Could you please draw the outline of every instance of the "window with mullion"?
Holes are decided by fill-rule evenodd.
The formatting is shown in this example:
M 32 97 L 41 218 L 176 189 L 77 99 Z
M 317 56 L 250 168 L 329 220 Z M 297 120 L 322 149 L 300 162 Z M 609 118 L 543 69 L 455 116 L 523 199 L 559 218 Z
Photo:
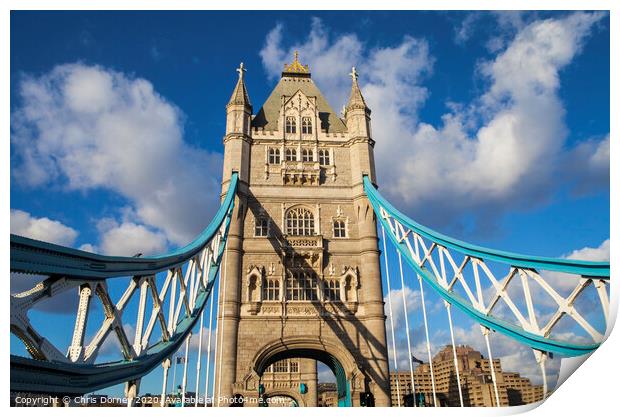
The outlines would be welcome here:
M 300 207 L 291 209 L 287 212 L 286 223 L 287 228 L 286 233 L 295 236 L 314 236 L 314 216 L 308 209 Z
M 310 149 L 303 149 L 302 152 L 302 161 L 305 162 L 312 162 L 314 159 L 313 151 Z
M 325 280 L 324 283 L 324 301 L 341 301 L 340 294 L 340 282 L 337 280 Z
M 292 148 L 287 148 L 285 151 L 285 155 L 286 161 L 296 161 L 297 159 L 297 153 L 296 149 Z
M 318 300 L 317 291 L 318 284 L 316 275 L 314 272 L 294 271 L 289 271 L 287 282 L 286 297 L 288 301 L 314 301 Z
M 329 150 L 324 149 L 320 149 L 318 153 L 319 160 L 319 164 L 323 166 L 327 166 L 330 165 L 330 157 Z
M 265 283 L 263 290 L 263 300 L 270 301 L 279 301 L 279 281 L 274 279 L 268 279 Z
M 285 129 L 286 133 L 292 133 L 292 134 L 296 133 L 296 118 L 293 116 L 287 116 L 285 122 Z
M 311 118 L 309 117 L 303 117 L 302 120 L 302 134 L 312 134 L 312 125 Z
M 255 219 L 255 237 L 267 237 L 269 233 L 269 220 L 265 218 L 261 217 Z
M 345 238 L 346 236 L 346 224 L 344 220 L 335 220 L 333 224 L 334 237 L 337 238 Z
M 270 148 L 268 151 L 268 160 L 269 164 L 280 164 L 281 159 L 280 158 L 280 149 L 274 148 Z

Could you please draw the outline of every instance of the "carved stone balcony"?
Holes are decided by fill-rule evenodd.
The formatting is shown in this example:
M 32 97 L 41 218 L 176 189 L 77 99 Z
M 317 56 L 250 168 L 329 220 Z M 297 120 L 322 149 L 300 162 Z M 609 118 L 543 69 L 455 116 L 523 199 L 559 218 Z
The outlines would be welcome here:
M 286 246 L 295 249 L 323 249 L 323 239 L 322 235 L 306 236 L 302 236 L 284 235 L 286 242 Z
M 321 168 L 319 162 L 284 161 L 283 161 L 280 167 L 281 171 L 280 171 L 284 186 L 285 185 L 308 185 L 315 186 L 320 184 L 321 178 Z
M 283 247 L 286 258 L 287 258 L 286 263 L 288 267 L 314 267 L 319 268 L 322 264 L 324 244 L 322 235 L 306 236 L 300 236 L 284 235 Z

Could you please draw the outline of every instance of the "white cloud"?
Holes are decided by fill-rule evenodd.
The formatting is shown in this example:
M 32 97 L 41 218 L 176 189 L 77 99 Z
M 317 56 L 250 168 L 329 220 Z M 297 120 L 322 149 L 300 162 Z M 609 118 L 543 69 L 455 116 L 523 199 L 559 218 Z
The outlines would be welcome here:
M 96 253 L 97 251 L 96 247 L 91 244 L 85 243 L 87 244 L 82 244 L 78 249 L 89 252 Z
M 335 375 L 331 369 L 322 363 L 321 362 L 317 362 L 317 369 L 318 379 L 319 383 L 337 383 Z
M 477 99 L 467 105 L 447 103 L 450 111 L 443 115 L 441 126 L 434 126 L 418 119 L 418 112 L 429 93 L 421 83 L 431 72 L 434 60 L 425 40 L 406 36 L 397 45 L 369 48 L 353 33 L 333 37 L 317 18 L 313 20 L 311 32 L 304 41 L 285 48 L 282 44 L 284 27 L 279 25 L 270 32 L 261 53 L 265 69 L 274 78 L 293 49 L 301 50 L 301 60 L 309 63 L 315 80 L 335 106 L 346 103 L 351 82 L 345 75 L 355 64 L 361 72 L 362 90 L 372 111 L 378 179 L 384 194 L 396 205 L 432 227 L 458 222 L 463 212 L 471 213 L 479 229 L 491 228 L 493 222 L 507 210 L 526 208 L 545 202 L 565 178 L 557 173 L 563 169 L 567 131 L 564 121 L 565 110 L 558 94 L 560 86 L 559 72 L 579 53 L 592 27 L 604 14 L 577 12 L 562 18 L 539 20 L 526 24 L 520 14 L 507 15 L 500 25 L 519 31 L 493 60 L 479 64 L 480 74 L 488 83 L 487 90 Z M 594 142 L 591 151 L 600 154 L 594 158 L 585 145 L 575 156 L 599 162 L 595 166 L 604 173 L 605 151 L 597 151 Z M 579 178 L 584 176 L 580 164 L 573 164 L 574 176 Z
M 578 260 L 593 261 L 610 261 L 610 240 L 608 239 L 601 243 L 598 247 L 594 248 L 590 247 L 586 247 L 579 249 L 575 250 L 569 254 L 565 256 L 568 259 Z
M 10 213 L 10 225 L 11 233 L 35 239 L 67 246 L 73 245 L 78 234 L 76 230 L 56 220 L 52 220 L 46 217 L 37 218 L 26 212 L 21 210 L 12 209 Z
M 462 45 L 468 41 L 474 32 L 475 26 L 483 15 L 479 12 L 471 12 L 467 13 L 459 25 L 454 27 L 454 39 L 455 43 Z
M 392 289 L 390 294 L 393 316 L 390 312 L 389 305 L 390 307 L 390 301 L 388 294 L 384 298 L 384 307 L 385 313 L 388 319 L 393 318 L 393 324 L 396 329 L 404 326 L 404 320 L 405 316 L 404 312 L 403 289 Z M 408 314 L 419 308 L 421 301 L 420 291 L 416 290 L 415 291 L 406 285 L 405 284 L 404 292 Z
M 210 347 L 211 359 L 214 360 L 215 350 L 216 336 L 215 327 L 210 332 L 207 326 L 203 327 L 202 344 L 201 348 L 202 350 L 202 354 L 205 355 L 205 361 L 206 359 L 207 351 L 209 339 L 209 333 L 211 333 L 211 345 Z M 190 351 L 193 352 L 193 357 L 198 352 L 199 342 L 200 342 L 199 331 L 198 327 L 193 334 L 190 340 Z M 205 318 L 208 318 L 208 314 L 209 313 L 205 312 Z
M 144 226 L 130 222 L 117 223 L 113 220 L 109 219 L 104 219 L 99 226 L 101 234 L 99 249 L 102 253 L 109 255 L 113 255 L 132 256 L 139 253 L 145 255 L 152 255 L 162 253 L 166 247 L 166 237 L 160 232 L 154 231 Z
M 217 194 L 196 191 L 197 185 L 202 189 L 219 189 L 221 156 L 189 145 L 183 141 L 183 116 L 179 109 L 158 94 L 150 82 L 97 66 L 78 64 L 59 65 L 43 76 L 25 78 L 19 83 L 20 105 L 12 115 L 12 143 L 15 150 L 12 173 L 17 182 L 34 187 L 57 183 L 63 184 L 66 190 L 108 189 L 128 199 L 137 221 L 147 226 L 161 229 L 169 240 L 177 244 L 186 243 L 207 224 L 218 203 Z
M 579 144 L 566 155 L 564 165 L 567 177 L 574 181 L 574 185 L 572 191 L 574 195 L 581 195 L 589 193 L 603 187 L 609 189 L 610 175 L 610 136 L 606 135 L 603 139 L 592 138 Z

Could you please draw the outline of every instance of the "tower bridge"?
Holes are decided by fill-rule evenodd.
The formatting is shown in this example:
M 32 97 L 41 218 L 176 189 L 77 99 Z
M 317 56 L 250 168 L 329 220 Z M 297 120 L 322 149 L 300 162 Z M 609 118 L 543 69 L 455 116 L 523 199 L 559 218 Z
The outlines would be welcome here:
M 351 69 L 351 94 L 342 116 L 334 112 L 311 77 L 310 69 L 296 57 L 285 66 L 276 87 L 255 114 L 244 78 L 245 68 L 241 63 L 238 80 L 226 108 L 221 206 L 208 227 L 189 245 L 160 256 L 131 257 L 103 256 L 11 234 L 11 271 L 16 279 L 41 275 L 41 280 L 29 290 L 11 296 L 11 332 L 22 342 L 26 356 L 11 355 L 11 391 L 50 394 L 85 394 L 123 383 L 129 406 L 136 404 L 142 379 L 161 373 L 161 405 L 167 400 L 176 383 L 177 357 L 184 357 L 180 388 L 181 406 L 193 395 L 192 405 L 228 406 L 235 402 L 251 405 L 267 404 L 266 398 L 287 398 L 296 405 L 317 406 L 317 360 L 334 372 L 339 406 L 400 406 L 406 394 L 415 395 L 414 360 L 412 328 L 422 325 L 426 336 L 415 335 L 426 348 L 430 384 L 426 385 L 427 404 L 438 405 L 425 296 L 438 296 L 447 322 L 445 343 L 453 352 L 454 390 L 463 407 L 463 364 L 458 361 L 452 312 L 479 324 L 493 389 L 492 405 L 502 405 L 491 340 L 500 334 L 531 350 L 539 368 L 545 397 L 549 390 L 546 363 L 552 355 L 571 357 L 589 354 L 602 343 L 609 318 L 609 263 L 530 256 L 483 248 L 445 236 L 417 223 L 389 203 L 377 190 L 370 111 L 360 89 L 356 68 Z M 61 346 L 41 333 L 31 315 L 39 304 L 71 292 L 79 299 L 72 323 L 59 323 L 70 335 L 69 345 Z M 406 352 L 397 350 L 392 287 L 401 288 Z M 405 287 L 419 288 L 422 323 L 410 323 Z M 188 363 L 191 337 L 198 337 L 194 384 L 190 387 Z M 410 387 L 400 387 L 390 372 L 403 372 L 399 354 L 410 374 Z M 105 345 L 113 339 L 120 356 L 112 360 Z M 569 329 L 577 336 L 568 341 L 563 336 Z M 110 291 L 121 284 L 124 291 Z

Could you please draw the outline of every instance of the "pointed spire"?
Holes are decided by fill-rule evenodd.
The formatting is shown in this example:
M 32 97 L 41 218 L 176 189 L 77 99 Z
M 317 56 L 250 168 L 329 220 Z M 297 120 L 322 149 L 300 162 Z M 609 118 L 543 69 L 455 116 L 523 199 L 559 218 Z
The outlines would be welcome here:
M 353 67 L 350 75 L 352 79 L 352 87 L 350 97 L 347 105 L 345 110 L 349 110 L 359 108 L 370 112 L 370 110 L 367 106 L 360 90 L 358 82 L 358 74 L 355 67 Z
M 235 69 L 239 74 L 239 78 L 236 85 L 232 95 L 229 101 L 228 105 L 243 105 L 251 108 L 251 104 L 244 81 L 244 74 L 247 70 L 245 68 L 243 63 L 241 61 L 239 68 Z

